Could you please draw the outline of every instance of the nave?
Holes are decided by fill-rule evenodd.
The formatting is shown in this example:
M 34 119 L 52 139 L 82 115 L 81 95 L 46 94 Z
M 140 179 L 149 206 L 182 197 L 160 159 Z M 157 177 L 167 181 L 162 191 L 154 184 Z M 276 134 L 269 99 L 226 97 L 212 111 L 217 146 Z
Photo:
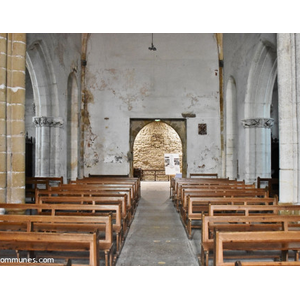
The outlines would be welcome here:
M 117 262 L 116 266 L 198 266 L 197 254 L 200 250 L 200 231 L 195 231 L 192 240 L 189 240 L 182 224 L 179 216 L 170 198 L 170 190 L 169 192 L 170 182 L 151 182 L 141 181 L 141 198 L 134 219 L 132 223 L 122 250 Z

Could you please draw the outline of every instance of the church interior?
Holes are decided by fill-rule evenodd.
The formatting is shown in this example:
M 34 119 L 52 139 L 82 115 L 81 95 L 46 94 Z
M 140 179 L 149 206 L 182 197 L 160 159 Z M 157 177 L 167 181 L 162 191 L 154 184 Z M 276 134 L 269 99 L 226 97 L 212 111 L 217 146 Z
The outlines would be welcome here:
M 104 269 L 111 277 L 116 267 L 141 266 L 196 266 L 207 273 L 215 266 L 231 267 L 240 266 L 245 268 L 230 268 L 242 273 L 249 266 L 299 266 L 300 240 L 300 100 L 300 35 L 296 33 L 273 33 L 121 32 L 99 33 L 0 33 L 0 265 L 4 268 L 15 266 L 82 266 L 115 267 Z

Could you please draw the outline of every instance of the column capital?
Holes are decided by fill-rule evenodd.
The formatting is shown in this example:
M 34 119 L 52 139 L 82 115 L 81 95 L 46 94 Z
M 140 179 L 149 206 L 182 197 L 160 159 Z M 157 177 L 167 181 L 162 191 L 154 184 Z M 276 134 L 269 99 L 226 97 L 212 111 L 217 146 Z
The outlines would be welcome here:
M 33 122 L 36 127 L 62 127 L 62 126 L 64 123 L 62 118 L 60 117 L 50 117 L 43 116 L 39 117 L 33 117 Z
M 250 119 L 246 119 L 242 120 L 242 124 L 244 128 L 264 128 L 271 129 L 274 124 L 274 119 L 270 118 L 252 118 Z

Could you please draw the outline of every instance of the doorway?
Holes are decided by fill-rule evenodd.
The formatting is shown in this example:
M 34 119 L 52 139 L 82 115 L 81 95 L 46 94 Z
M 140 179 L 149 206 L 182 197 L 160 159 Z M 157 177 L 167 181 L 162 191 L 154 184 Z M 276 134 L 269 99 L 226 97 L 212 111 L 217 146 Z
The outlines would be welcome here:
M 178 137 L 181 142 L 181 172 L 183 177 L 186 177 L 187 171 L 187 166 L 186 147 L 187 143 L 186 138 L 186 119 L 130 119 L 130 152 L 131 156 L 130 165 L 130 175 L 133 176 L 134 174 L 134 164 L 136 163 L 134 153 L 134 148 L 136 139 L 143 128 L 146 128 L 147 125 L 155 123 L 157 128 L 163 129 L 165 127 L 171 127 L 170 132 L 174 131 Z M 153 139 L 150 142 L 160 148 L 162 144 L 171 144 L 169 137 L 165 138 L 161 132 L 153 132 L 149 139 Z M 162 157 L 162 164 L 164 161 Z M 167 148 L 170 149 L 176 149 L 174 148 Z M 164 142 L 166 138 L 166 143 Z

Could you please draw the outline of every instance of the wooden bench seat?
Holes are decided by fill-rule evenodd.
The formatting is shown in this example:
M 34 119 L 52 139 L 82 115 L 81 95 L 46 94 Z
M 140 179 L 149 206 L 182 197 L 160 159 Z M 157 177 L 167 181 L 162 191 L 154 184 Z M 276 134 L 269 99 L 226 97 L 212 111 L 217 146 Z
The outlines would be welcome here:
M 174 178 L 174 182 L 173 180 L 171 187 L 172 187 L 172 199 L 175 200 L 180 193 L 181 187 L 184 184 L 192 184 L 190 185 L 199 184 L 207 184 L 205 185 L 214 184 L 223 184 L 237 182 L 237 180 L 230 180 L 227 178 L 220 178 L 216 179 L 210 178 L 200 178 L 202 179 L 196 178 Z
M 41 232 L 78 233 L 99 231 L 99 251 L 104 253 L 105 265 L 112 265 L 113 236 L 111 215 L 103 216 L 61 216 L 35 215 L 0 215 L 0 232 L 9 230 L 12 231 Z
M 196 221 L 201 221 L 204 214 L 209 214 L 209 209 L 211 205 L 215 205 L 214 207 L 221 205 L 224 207 L 228 206 L 232 207 L 232 205 L 240 205 L 241 207 L 245 205 L 251 206 L 255 206 L 259 205 L 261 207 L 272 207 L 277 204 L 277 198 L 270 198 L 242 197 L 230 197 L 224 198 L 220 197 L 198 198 L 199 197 L 193 198 L 188 197 L 188 208 L 187 215 L 185 221 L 183 218 L 183 223 L 186 228 L 187 233 L 190 240 L 192 236 L 192 229 L 201 228 L 201 225 L 194 225 L 193 223 Z
M 192 198 L 193 197 L 199 197 L 197 198 L 204 197 L 269 197 L 268 191 L 266 189 L 248 188 L 242 189 L 244 188 L 229 188 L 222 186 L 220 188 L 208 189 L 202 188 L 204 189 L 191 189 L 189 188 L 184 190 L 183 194 L 182 201 L 178 201 L 178 209 L 181 213 L 181 214 L 185 215 L 188 209 L 188 197 Z
M 140 196 L 140 179 L 138 178 L 109 178 L 101 177 L 103 178 L 93 177 L 84 177 L 84 178 L 73 181 L 73 183 L 77 183 L 96 184 L 117 185 L 121 186 L 122 185 L 129 186 L 133 188 L 133 193 L 135 200 L 139 201 L 138 200 Z
M 48 190 L 49 186 L 49 184 L 47 180 L 43 180 L 27 179 L 26 177 L 25 192 L 25 198 L 26 202 L 29 202 L 34 203 L 35 201 L 35 194 L 37 189 L 41 189 Z M 29 201 L 27 200 L 30 199 Z
M 129 217 L 131 221 L 135 213 L 136 208 L 136 204 L 133 198 L 132 194 L 132 190 L 129 188 L 112 187 L 112 186 L 108 187 L 96 185 L 72 184 L 67 185 L 63 185 L 59 187 L 54 187 L 49 189 L 47 193 L 42 190 L 36 192 L 36 199 L 42 195 L 59 195 L 57 194 L 64 195 L 59 192 L 65 192 L 64 194 L 75 195 L 79 195 L 78 194 L 86 196 L 97 196 L 103 194 L 103 195 L 108 194 L 120 194 L 127 195 L 127 206 L 129 213 Z M 69 192 L 73 192 L 72 194 Z
M 225 189 L 223 190 L 230 189 L 252 189 L 256 188 L 254 184 L 247 184 L 246 185 L 244 181 L 233 181 L 235 182 L 223 183 L 211 183 L 207 184 L 203 183 L 198 183 L 182 184 L 179 189 L 177 197 L 179 201 L 182 201 L 186 192 L 187 189 L 193 190 L 193 189 L 197 190 L 198 189 L 206 189 L 204 190 L 216 189 L 220 190 Z
M 198 177 L 202 178 L 206 178 L 208 177 L 211 178 L 218 178 L 218 174 L 216 173 L 190 173 L 190 178 L 195 178 L 193 177 L 200 178 Z
M 208 182 L 208 183 L 212 181 L 215 182 L 215 180 L 219 180 L 224 182 L 229 180 L 228 178 L 224 179 L 220 179 L 204 178 L 198 179 L 200 178 L 182 178 L 172 177 L 170 183 L 171 195 L 174 200 L 174 196 L 175 198 L 177 194 L 181 184 L 195 183 L 200 182 L 198 183 L 204 182 Z
M 113 232 L 115 236 L 115 253 L 116 257 L 119 256 L 121 250 L 123 245 L 123 238 L 122 236 L 123 232 L 122 227 L 121 210 L 121 206 L 116 204 L 114 205 L 103 205 L 95 204 L 97 205 L 90 204 L 84 205 L 80 204 L 0 204 L 0 208 L 4 208 L 11 213 L 20 211 L 21 210 L 36 210 L 40 214 L 46 214 L 54 216 L 62 215 L 66 215 L 87 216 L 101 216 L 109 214 L 107 213 L 112 213 L 113 227 Z
M 127 208 L 127 195 L 120 194 L 116 195 L 106 194 L 93 195 L 88 196 L 85 194 L 76 194 L 73 192 L 70 193 L 65 191 L 58 194 L 51 194 L 49 191 L 47 196 L 39 196 L 37 199 L 37 204 L 95 204 L 104 204 L 108 205 L 118 203 L 116 204 L 121 204 L 121 214 L 122 218 L 123 234 L 126 235 L 131 221 L 131 215 Z
M 224 257 L 224 253 L 227 249 L 234 250 L 247 250 L 245 251 L 253 250 L 277 250 L 281 252 L 286 253 L 289 251 L 300 251 L 300 231 L 278 231 L 270 232 L 266 231 L 256 232 L 247 232 L 247 234 L 240 232 L 220 232 L 216 232 L 214 249 L 215 255 L 214 266 L 231 266 L 235 265 L 235 262 L 231 262 L 225 261 Z M 289 261 L 286 257 L 284 261 Z
M 291 216 L 269 215 L 264 215 L 262 216 L 203 216 L 202 220 L 201 243 L 201 255 L 200 257 L 201 265 L 208 265 L 209 256 L 210 252 L 214 252 L 214 239 L 216 231 L 221 232 L 241 232 L 246 235 L 250 232 L 257 231 L 287 231 L 300 230 L 300 216 Z M 256 250 L 255 246 L 254 248 L 244 250 Z M 228 246 L 227 250 L 231 250 Z M 264 250 L 269 250 L 265 248 Z
M 255 260 L 253 261 L 237 261 L 233 264 L 236 266 L 300 266 L 300 261 L 261 261 Z
M 46 190 L 51 186 L 58 186 L 63 184 L 63 177 L 26 177 L 25 182 L 25 198 L 31 198 L 30 202 L 35 202 L 35 193 L 36 189 L 46 189 Z
M 286 215 L 300 215 L 300 205 L 284 205 L 280 204 L 266 205 L 225 205 L 219 204 L 217 205 L 210 203 L 208 209 L 208 216 L 237 215 L 243 215 L 247 216 L 252 215 L 259 215 L 273 213 L 271 214 Z
M 7 231 L 3 231 L 0 235 L 0 249 L 6 249 L 32 251 L 57 251 L 62 252 L 69 251 L 83 252 L 89 251 L 89 265 L 95 266 L 99 265 L 99 252 L 98 248 L 99 242 L 98 232 L 90 233 L 65 233 L 33 232 L 25 232 Z
M 118 182 L 133 183 L 136 187 L 139 197 L 140 195 L 140 178 L 136 177 L 127 177 L 117 176 L 93 175 L 89 174 L 89 176 L 87 177 L 83 177 L 84 181 L 87 178 L 91 179 L 92 178 L 96 178 L 98 181 L 114 183 Z
M 265 178 L 257 177 L 257 187 L 259 188 L 264 186 L 264 183 L 269 191 L 270 196 L 277 195 L 279 194 L 279 179 L 277 178 Z
M 69 203 L 73 201 L 79 203 L 79 202 L 84 203 L 84 200 L 80 201 L 76 198 L 80 197 L 84 197 L 86 199 L 86 203 L 91 203 L 91 200 L 98 199 L 97 201 L 99 202 L 103 201 L 100 198 L 115 201 L 119 201 L 114 199 L 119 199 L 122 203 L 122 217 L 125 221 L 125 226 L 128 228 L 133 220 L 133 215 L 132 211 L 131 200 L 128 191 L 121 192 L 119 191 L 107 191 L 95 190 L 84 187 L 82 189 L 78 188 L 67 187 L 61 186 L 63 187 L 52 188 L 46 191 L 42 190 L 36 190 L 36 202 L 37 204 L 41 203 L 41 199 L 45 200 L 45 196 L 48 199 L 53 198 L 57 199 L 57 197 L 68 197 L 71 199 L 65 201 Z

